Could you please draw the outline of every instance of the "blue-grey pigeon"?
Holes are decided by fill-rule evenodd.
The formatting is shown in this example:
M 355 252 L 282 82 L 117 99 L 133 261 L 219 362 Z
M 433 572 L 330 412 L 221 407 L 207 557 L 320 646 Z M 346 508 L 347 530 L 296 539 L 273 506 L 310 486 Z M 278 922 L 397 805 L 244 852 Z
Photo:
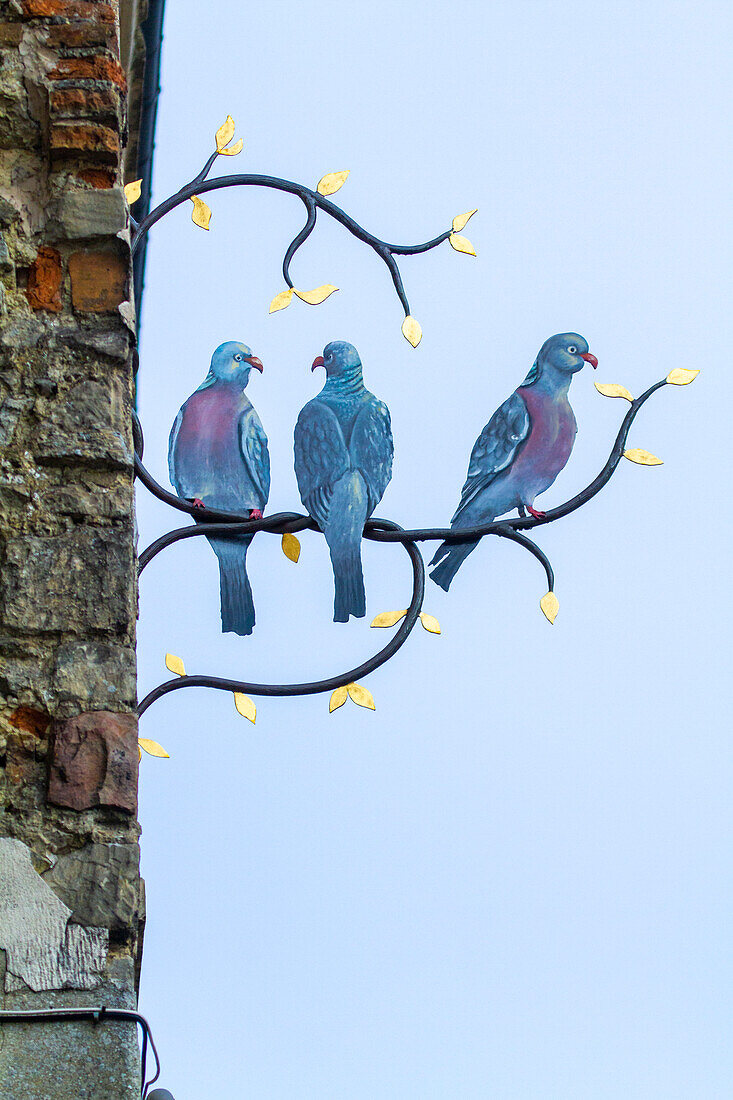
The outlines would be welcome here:
M 529 373 L 522 383 L 494 414 L 474 445 L 460 503 L 451 521 L 451 529 L 458 529 L 487 523 L 516 507 L 523 516 L 526 511 L 536 518 L 546 514 L 533 508 L 535 498 L 551 486 L 570 458 L 577 430 L 576 420 L 567 397 L 572 376 L 588 362 L 597 368 L 597 358 L 589 352 L 587 340 L 575 333 L 564 333 L 550 337 L 543 345 Z M 431 562 L 431 578 L 447 591 L 460 565 L 479 543 L 472 541 L 441 544 Z
M 248 512 L 251 518 L 260 518 L 269 496 L 270 482 L 270 463 L 267 439 L 258 415 L 244 391 L 252 368 L 262 371 L 262 364 L 245 344 L 230 340 L 220 345 L 213 354 L 209 371 L 203 382 L 181 408 L 171 431 L 169 445 L 169 469 L 171 481 L 178 495 L 196 505 L 240 513 Z M 209 541 L 219 561 L 222 631 L 251 635 L 255 622 L 255 611 L 246 568 L 246 554 L 253 535 L 210 537 Z
M 392 474 L 393 444 L 389 411 L 386 405 L 364 387 L 360 356 L 352 344 L 335 340 L 314 360 L 312 368 L 325 367 L 327 378 L 322 391 L 304 406 L 299 415 L 294 434 L 295 470 L 303 504 L 324 533 L 331 555 L 335 583 L 334 622 L 347 622 L 350 615 L 364 617 L 366 608 L 361 559 L 361 541 L 364 525 L 383 496 Z

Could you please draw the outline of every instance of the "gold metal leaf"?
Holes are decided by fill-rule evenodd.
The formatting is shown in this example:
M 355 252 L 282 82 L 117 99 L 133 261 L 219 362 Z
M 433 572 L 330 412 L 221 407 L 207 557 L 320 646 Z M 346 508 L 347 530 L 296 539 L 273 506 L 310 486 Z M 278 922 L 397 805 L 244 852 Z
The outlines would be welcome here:
M 138 759 L 140 763 L 142 756 L 142 751 L 138 743 Z
M 208 230 L 212 212 L 206 203 L 197 196 L 192 196 L 191 200 L 193 204 L 192 221 L 201 228 Z
M 340 686 L 334 690 L 330 698 L 329 705 L 329 714 L 343 705 L 347 701 L 348 694 L 346 686 Z
M 456 216 L 452 222 L 452 228 L 454 233 L 459 233 L 463 230 L 470 219 L 477 211 L 478 207 L 469 212 Z
M 170 758 L 168 753 L 160 744 L 153 740 L 141 738 L 137 740 L 139 747 L 147 753 L 152 756 L 160 758 Z
M 325 284 L 312 290 L 304 291 L 295 290 L 295 294 L 303 301 L 311 305 L 316 305 L 320 304 L 328 298 L 332 293 L 336 292 L 339 288 L 331 284 Z
M 301 545 L 298 539 L 294 534 L 286 532 L 282 535 L 281 544 L 282 550 L 285 556 L 294 563 L 298 563 L 301 549 Z
M 623 456 L 629 460 L 638 464 L 655 466 L 663 464 L 663 460 L 643 449 L 636 448 L 623 451 Z
M 254 723 L 256 719 L 256 706 L 252 699 L 243 693 L 235 692 L 234 697 L 235 707 L 239 714 Z
M 290 304 L 294 293 L 292 288 L 289 289 L 280 293 L 273 298 L 270 304 L 269 313 L 272 313 L 287 308 Z
M 124 192 L 128 205 L 132 205 L 140 198 L 141 192 L 142 178 L 133 182 L 128 183 L 124 188 Z
M 404 336 L 415 349 L 422 339 L 422 330 L 420 325 L 414 317 L 407 315 L 401 327 L 401 330 Z
M 559 602 L 554 592 L 550 591 L 543 596 L 540 602 L 540 607 L 543 613 L 549 622 L 553 624 L 559 610 Z
M 217 150 L 221 155 L 234 156 L 239 154 L 243 148 L 243 139 L 241 138 L 231 146 Z
M 441 629 L 437 618 L 424 612 L 420 612 L 420 620 L 424 629 L 429 632 L 435 634 L 441 634 Z
M 358 705 L 367 709 L 376 710 L 373 697 L 369 690 L 362 685 L 353 682 L 347 685 L 348 696 Z
M 633 403 L 633 397 L 625 386 L 618 384 L 603 384 L 596 382 L 594 385 L 597 391 L 602 395 L 609 398 L 623 398 Z
M 451 245 L 456 251 L 473 256 L 477 255 L 471 242 L 466 237 L 454 232 L 450 234 L 449 241 Z
M 350 169 L 343 171 L 330 173 L 321 178 L 317 186 L 317 192 L 324 196 L 329 196 L 335 193 L 342 187 L 348 176 Z
M 381 613 L 374 618 L 370 625 L 372 627 L 386 628 L 394 626 L 398 622 L 407 614 L 406 610 Z
M 676 368 L 671 371 L 666 378 L 666 382 L 675 385 L 686 385 L 692 383 L 699 373 L 699 370 L 691 370 L 680 368 Z
M 231 140 L 235 132 L 235 123 L 231 116 L 227 115 L 225 122 L 220 126 L 215 135 L 216 147 L 218 153 L 222 152 L 224 148 Z
M 165 664 L 169 671 L 179 676 L 185 676 L 186 674 L 184 663 L 181 658 L 168 652 L 165 657 Z

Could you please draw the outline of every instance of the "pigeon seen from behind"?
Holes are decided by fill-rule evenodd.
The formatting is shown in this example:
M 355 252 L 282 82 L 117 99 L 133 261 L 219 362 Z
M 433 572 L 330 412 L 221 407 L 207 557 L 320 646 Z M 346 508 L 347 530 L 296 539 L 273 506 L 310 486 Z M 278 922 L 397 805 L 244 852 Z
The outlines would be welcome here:
M 383 496 L 392 474 L 393 444 L 389 411 L 386 405 L 365 388 L 362 376 L 362 365 L 356 347 L 344 341 L 333 341 L 313 363 L 312 368 L 325 367 L 327 377 L 322 391 L 304 406 L 299 415 L 294 434 L 295 470 L 302 502 L 324 534 L 330 551 L 335 583 L 334 622 L 348 622 L 349 616 L 364 617 L 366 608 L 361 558 L 361 542 L 364 525 Z
M 452 530 L 486 524 L 516 507 L 522 515 L 542 517 L 546 513 L 533 509 L 535 498 L 551 486 L 570 458 L 577 431 L 576 420 L 568 400 L 568 391 L 573 376 L 588 362 L 597 368 L 597 358 L 589 352 L 587 341 L 575 332 L 551 336 L 543 345 L 528 375 L 512 395 L 498 408 L 474 445 L 460 503 L 451 521 Z M 442 543 L 431 561 L 431 578 L 446 591 L 461 564 L 478 544 L 478 539 L 464 542 Z
M 263 371 L 262 363 L 245 344 L 231 340 L 220 345 L 213 354 L 209 371 L 203 382 L 182 406 L 171 431 L 169 445 L 169 469 L 171 482 L 179 496 L 197 506 L 249 514 L 251 518 L 260 518 L 269 496 L 270 482 L 270 463 L 267 439 L 258 415 L 244 391 L 252 368 Z M 253 535 L 209 536 L 209 541 L 219 561 L 222 632 L 251 635 L 255 622 L 255 611 L 246 566 L 246 554 Z

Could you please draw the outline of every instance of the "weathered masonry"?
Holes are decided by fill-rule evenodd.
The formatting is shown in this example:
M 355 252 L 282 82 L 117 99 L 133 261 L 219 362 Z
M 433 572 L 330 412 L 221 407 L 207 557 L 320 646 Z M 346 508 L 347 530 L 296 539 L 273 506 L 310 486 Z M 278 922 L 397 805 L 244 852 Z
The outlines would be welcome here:
M 141 25 L 147 5 L 107 0 L 4 0 L 0 14 L 0 683 L 0 762 L 2 766 L 2 809 L 0 813 L 0 1003 L 5 1010 L 82 1006 L 135 1008 L 144 919 L 137 825 L 136 598 L 131 420 L 135 319 L 127 209 L 121 185 L 136 177 L 145 52 Z M 0 1024 L 0 1096 L 5 1100 L 131 1100 L 139 1095 L 139 1045 L 134 1023 L 61 1022 Z

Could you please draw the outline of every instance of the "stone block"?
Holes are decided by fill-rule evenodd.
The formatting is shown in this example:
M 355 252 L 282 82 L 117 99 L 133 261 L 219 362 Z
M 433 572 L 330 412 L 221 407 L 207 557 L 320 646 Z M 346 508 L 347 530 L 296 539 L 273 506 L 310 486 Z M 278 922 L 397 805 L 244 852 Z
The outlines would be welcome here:
M 128 266 L 116 253 L 104 252 L 76 252 L 69 259 L 69 268 L 71 279 L 73 309 L 83 312 L 99 312 L 114 311 L 127 297 Z
M 87 238 L 102 235 L 114 236 L 126 227 L 127 219 L 127 209 L 122 190 L 117 188 L 102 190 L 67 192 L 61 197 L 56 214 L 53 220 L 53 229 L 62 234 L 68 239 Z
M 72 912 L 71 921 L 88 927 L 105 928 L 111 931 L 135 930 L 137 924 L 139 892 L 139 846 L 132 843 L 116 843 L 108 844 L 92 843 L 65 855 L 60 856 L 53 868 L 44 874 L 43 879 Z
M 6 539 L 3 565 L 0 571 L 0 620 L 7 631 L 18 630 L 28 634 L 49 631 L 69 631 L 75 634 L 104 630 L 125 635 L 135 620 L 135 611 L 132 530 L 127 526 L 74 528 L 55 536 L 25 535 Z
M 39 461 L 46 464 L 80 464 L 110 468 L 130 469 L 133 461 L 131 451 L 121 430 L 129 415 L 120 387 L 111 377 L 107 386 L 90 380 L 73 387 L 45 421 L 36 438 L 33 448 Z
M 71 702 L 78 709 L 135 707 L 136 697 L 136 668 L 135 653 L 132 647 L 109 644 L 94 639 L 77 642 L 67 642 L 56 648 L 53 687 L 59 703 Z
M 61 290 L 63 275 L 61 257 L 59 251 L 45 245 L 39 249 L 35 260 L 29 270 L 27 292 L 28 301 L 32 309 L 58 312 L 62 309 Z
M 49 774 L 48 802 L 80 811 L 98 806 L 136 814 L 138 767 L 137 722 L 136 715 L 94 711 L 55 724 Z

